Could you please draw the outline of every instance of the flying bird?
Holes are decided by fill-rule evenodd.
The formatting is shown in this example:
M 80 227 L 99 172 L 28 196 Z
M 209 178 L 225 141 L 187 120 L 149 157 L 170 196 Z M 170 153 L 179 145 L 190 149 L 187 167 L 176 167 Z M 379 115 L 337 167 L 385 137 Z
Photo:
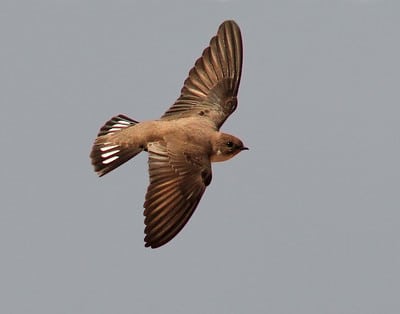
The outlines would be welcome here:
M 218 131 L 224 122 L 237 107 L 237 97 L 241 75 L 243 55 L 241 33 L 237 24 L 233 21 L 225 21 L 220 26 L 217 33 L 190 71 L 179 96 L 175 103 L 157 120 L 139 122 L 121 114 L 112 118 L 102 126 L 93 145 L 90 157 L 94 169 L 99 176 L 103 176 L 143 151 L 149 152 L 148 161 L 150 182 L 144 201 L 145 247 L 157 248 L 167 243 L 177 235 L 191 217 L 212 177 L 211 163 L 228 160 L 240 152 L 248 149 L 238 137 Z

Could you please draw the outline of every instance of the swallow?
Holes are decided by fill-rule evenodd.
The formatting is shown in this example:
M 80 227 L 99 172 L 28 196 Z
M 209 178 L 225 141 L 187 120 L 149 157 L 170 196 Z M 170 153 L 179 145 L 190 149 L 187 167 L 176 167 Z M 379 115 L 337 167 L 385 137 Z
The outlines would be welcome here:
M 240 27 L 232 20 L 223 22 L 205 50 L 190 71 L 178 99 L 159 119 L 139 122 L 121 114 L 112 118 L 102 126 L 94 142 L 90 156 L 95 171 L 99 176 L 103 176 L 143 151 L 148 152 L 148 169 L 150 181 L 145 198 L 144 206 L 145 238 L 145 247 L 157 248 L 167 243 L 179 233 L 191 217 L 212 178 L 211 162 L 226 161 L 247 148 L 238 137 L 218 131 L 224 122 L 235 110 L 238 103 L 237 96 L 241 77 L 243 54 L 242 41 Z

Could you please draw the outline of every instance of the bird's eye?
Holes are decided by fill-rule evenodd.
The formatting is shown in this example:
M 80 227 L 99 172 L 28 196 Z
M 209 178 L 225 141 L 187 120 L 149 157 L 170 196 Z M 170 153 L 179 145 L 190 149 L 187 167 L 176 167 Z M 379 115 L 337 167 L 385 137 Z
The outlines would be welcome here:
M 233 146 L 233 142 L 231 141 L 229 141 L 226 143 L 227 147 L 232 148 Z

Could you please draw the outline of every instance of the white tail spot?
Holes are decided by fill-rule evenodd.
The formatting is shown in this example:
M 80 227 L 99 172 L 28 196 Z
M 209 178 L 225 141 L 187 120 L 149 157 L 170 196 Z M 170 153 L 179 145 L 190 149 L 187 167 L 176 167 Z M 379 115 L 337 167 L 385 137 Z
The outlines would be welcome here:
M 120 157 L 118 156 L 114 156 L 110 158 L 103 161 L 101 162 L 104 164 L 108 164 L 114 161 Z
M 104 158 L 108 158 L 108 157 L 113 155 L 119 152 L 121 150 L 115 150 L 105 153 L 104 152 L 101 156 Z
M 117 122 L 124 125 L 120 125 L 124 127 L 127 125 L 130 125 L 131 123 L 127 121 L 121 120 L 120 120 Z
M 106 151 L 114 148 L 120 146 L 118 145 L 114 145 L 110 146 L 105 146 L 100 148 L 101 151 Z

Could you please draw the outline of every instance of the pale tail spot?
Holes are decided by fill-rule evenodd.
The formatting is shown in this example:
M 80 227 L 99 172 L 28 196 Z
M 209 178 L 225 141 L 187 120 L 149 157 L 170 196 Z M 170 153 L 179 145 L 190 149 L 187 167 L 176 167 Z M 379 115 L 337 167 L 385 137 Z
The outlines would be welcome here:
M 101 151 L 106 151 L 114 148 L 120 146 L 118 145 L 114 145 L 110 146 L 105 146 L 100 148 Z
M 115 150 L 105 153 L 104 152 L 101 156 L 104 158 L 108 158 L 108 157 L 113 155 L 121 151 L 119 150 Z
M 131 124 L 131 122 L 126 121 L 122 120 L 119 120 L 118 123 L 123 124 L 121 126 L 125 127 L 126 126 Z
M 114 161 L 120 157 L 118 156 L 114 156 L 110 158 L 103 161 L 101 162 L 104 164 L 108 164 Z

